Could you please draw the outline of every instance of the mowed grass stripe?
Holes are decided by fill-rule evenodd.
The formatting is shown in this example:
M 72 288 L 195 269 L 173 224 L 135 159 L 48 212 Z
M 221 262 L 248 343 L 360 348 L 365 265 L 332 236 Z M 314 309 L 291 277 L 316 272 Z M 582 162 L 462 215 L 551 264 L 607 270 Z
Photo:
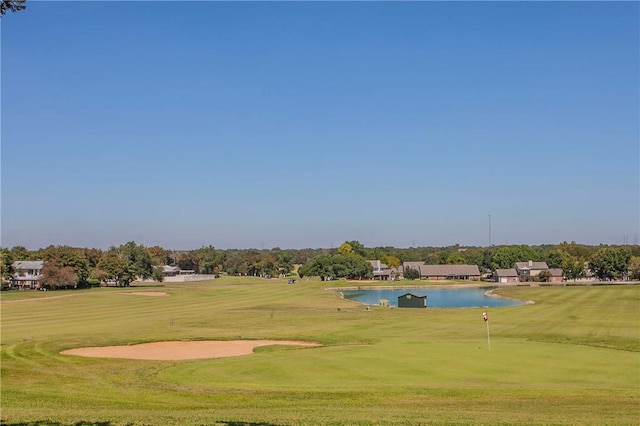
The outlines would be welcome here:
M 640 394 L 638 372 L 640 353 L 632 348 L 638 332 L 638 287 L 562 288 L 509 288 L 506 292 L 537 301 L 535 305 L 490 310 L 492 347 L 489 352 L 480 308 L 414 310 L 373 307 L 370 311 L 324 290 L 323 283 L 311 281 L 293 285 L 252 278 L 156 287 L 152 291 L 168 291 L 169 297 L 118 295 L 114 289 L 97 289 L 96 297 L 85 297 L 81 304 L 72 297 L 42 301 L 37 310 L 23 311 L 13 308 L 33 302 L 2 304 L 2 347 L 3 421 L 10 423 L 44 420 L 72 424 L 82 421 L 107 421 L 111 424 L 210 424 L 229 421 L 280 424 L 495 424 L 496 418 L 506 424 L 638 424 Z M 295 336 L 317 339 L 329 345 L 322 348 L 260 348 L 253 356 L 198 361 L 162 362 L 83 358 L 59 355 L 59 349 L 92 344 L 132 343 L 170 339 L 233 338 L 239 335 L 251 338 Z M 30 339 L 24 340 L 24 320 L 35 328 Z M 145 291 L 137 288 L 119 291 Z

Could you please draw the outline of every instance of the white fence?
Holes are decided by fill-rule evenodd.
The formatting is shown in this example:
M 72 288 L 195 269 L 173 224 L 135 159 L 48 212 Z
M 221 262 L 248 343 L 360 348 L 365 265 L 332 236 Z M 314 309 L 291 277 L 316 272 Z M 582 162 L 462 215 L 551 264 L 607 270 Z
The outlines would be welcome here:
M 170 276 L 164 277 L 163 282 L 188 282 L 199 281 L 210 280 L 216 278 L 216 275 L 194 274 L 192 275 L 182 275 Z

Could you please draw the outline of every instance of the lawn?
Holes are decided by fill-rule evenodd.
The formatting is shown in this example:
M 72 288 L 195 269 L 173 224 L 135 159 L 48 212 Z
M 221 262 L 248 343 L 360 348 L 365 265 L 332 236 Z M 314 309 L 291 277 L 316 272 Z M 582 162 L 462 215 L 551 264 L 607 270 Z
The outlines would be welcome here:
M 73 425 L 77 424 L 122 425 L 302 425 L 531 424 L 640 424 L 640 286 L 548 287 L 518 287 L 498 290 L 505 296 L 534 300 L 536 304 L 490 310 L 491 350 L 481 309 L 394 309 L 364 306 L 341 299 L 337 293 L 323 289 L 330 283 L 301 280 L 292 286 L 284 280 L 226 278 L 208 282 L 161 284 L 153 287 L 113 288 L 52 292 L 3 292 L 1 305 L 1 418 L 4 425 Z M 244 357 L 181 361 L 152 361 L 92 358 L 60 355 L 61 350 L 84 346 L 101 346 L 170 340 L 266 339 L 322 342 L 323 347 L 268 346 Z M 153 297 L 121 294 L 141 290 L 166 292 L 167 296 Z

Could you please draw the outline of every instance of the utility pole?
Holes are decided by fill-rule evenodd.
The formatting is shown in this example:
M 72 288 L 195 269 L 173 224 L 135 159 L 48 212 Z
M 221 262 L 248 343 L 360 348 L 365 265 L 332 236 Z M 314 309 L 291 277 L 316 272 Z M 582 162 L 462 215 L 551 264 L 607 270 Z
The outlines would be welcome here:
M 492 244 L 491 228 L 491 215 L 490 213 L 488 217 L 489 219 L 489 246 L 490 248 Z

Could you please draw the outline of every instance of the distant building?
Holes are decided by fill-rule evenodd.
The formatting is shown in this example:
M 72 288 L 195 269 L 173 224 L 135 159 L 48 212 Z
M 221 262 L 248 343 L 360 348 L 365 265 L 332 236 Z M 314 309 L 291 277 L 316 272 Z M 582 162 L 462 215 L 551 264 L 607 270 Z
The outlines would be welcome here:
M 395 268 L 390 268 L 379 260 L 367 260 L 371 265 L 373 269 L 373 276 L 374 280 L 395 280 L 398 273 L 398 270 Z
M 163 276 L 175 276 L 179 274 L 181 269 L 176 266 L 162 265 L 162 270 Z
M 535 262 L 530 260 L 525 262 L 515 262 L 515 269 L 520 277 L 520 281 L 526 280 L 530 277 L 534 277 L 538 275 L 543 271 L 547 271 L 549 269 L 547 263 L 543 261 L 541 262 Z
M 564 276 L 563 269 L 559 268 L 551 268 L 547 271 L 549 272 L 548 282 L 553 283 L 559 283 L 564 281 Z
M 515 283 L 519 282 L 519 278 L 517 273 L 515 269 L 511 268 L 512 269 L 496 269 L 494 273 L 494 281 L 501 283 Z
M 427 308 L 427 296 L 418 296 L 408 293 L 398 297 L 398 308 Z
M 481 276 L 479 269 L 477 265 L 420 265 L 419 270 L 421 279 L 448 280 L 479 280 Z
M 11 284 L 22 289 L 36 289 L 40 288 L 40 282 L 42 278 L 42 270 L 44 265 L 44 261 L 37 260 L 39 261 L 17 261 L 13 263 L 14 273 L 13 277 L 11 279 Z

